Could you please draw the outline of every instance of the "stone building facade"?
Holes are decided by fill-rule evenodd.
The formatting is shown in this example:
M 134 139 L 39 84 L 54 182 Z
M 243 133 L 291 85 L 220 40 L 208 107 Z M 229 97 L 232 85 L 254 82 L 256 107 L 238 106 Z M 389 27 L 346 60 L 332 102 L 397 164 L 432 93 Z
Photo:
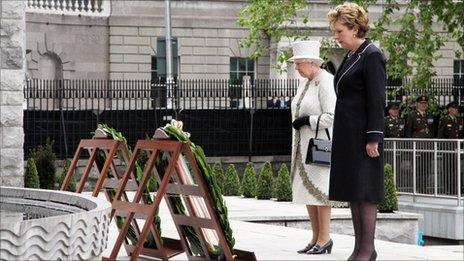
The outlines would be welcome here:
M 25 26 L 25 1 L 0 1 L 0 48 L 1 52 L 0 59 L 0 152 L 0 185 L 11 186 L 23 186 L 23 144 L 24 140 L 23 121 L 23 89 L 25 82 Z
M 177 52 L 179 61 L 177 70 L 182 78 L 214 78 L 223 79 L 229 77 L 231 58 L 248 58 L 252 50 L 240 47 L 239 41 L 247 36 L 247 31 L 237 25 L 237 14 L 244 6 L 246 1 L 171 1 L 172 36 L 177 42 Z M 144 78 L 151 77 L 152 65 L 151 57 L 159 55 L 159 40 L 163 41 L 165 36 L 165 1 L 139 1 L 135 2 L 127 1 L 114 1 L 113 6 L 113 12 L 110 18 L 110 78 Z M 256 77 L 261 78 L 269 77 L 269 57 L 258 58 L 255 64 Z
M 80 15 L 69 15 L 65 13 L 45 14 L 30 8 L 27 17 L 27 47 L 32 52 L 27 55 L 29 76 L 34 78 L 97 79 L 148 79 L 163 76 L 165 63 L 164 54 L 165 42 L 165 1 L 115 1 L 103 0 L 112 10 L 104 15 L 92 13 Z M 174 49 L 174 72 L 176 76 L 186 79 L 208 78 L 225 79 L 231 78 L 235 69 L 233 63 L 246 61 L 253 50 L 240 47 L 239 41 L 247 36 L 247 31 L 236 24 L 239 11 L 249 2 L 244 0 L 188 0 L 171 1 L 172 36 L 175 42 Z M 269 42 L 271 49 L 270 54 L 250 63 L 250 68 L 246 68 L 247 73 L 252 73 L 253 78 L 295 78 L 296 74 L 291 66 L 285 76 L 273 70 L 276 54 L 283 48 L 288 48 L 290 41 L 284 40 L 278 43 Z M 331 36 L 326 15 L 330 7 L 326 0 L 311 1 L 309 8 L 300 12 L 309 14 L 311 20 L 307 26 L 297 25 L 302 30 L 310 30 L 313 40 Z M 450 77 L 456 74 L 456 64 L 458 64 L 458 73 L 464 74 L 464 62 L 455 59 L 455 52 L 461 49 L 457 43 L 451 41 L 445 43 L 440 53 L 441 57 L 435 62 L 437 75 Z M 382 11 L 382 7 L 378 5 L 369 8 L 371 20 L 377 19 Z M 436 31 L 440 34 L 441 27 L 437 25 Z M 53 74 L 53 67 L 57 72 Z
M 162 77 L 165 72 L 165 1 L 117 1 L 113 0 L 89 1 L 80 0 L 72 1 L 61 0 L 49 1 L 28 0 L 30 1 L 0 1 L 1 40 L 0 151 L 0 184 L 21 186 L 23 182 L 23 92 L 25 81 L 29 78 L 56 79 L 152 79 Z M 296 78 L 297 74 L 290 65 L 287 73 L 281 75 L 272 68 L 280 49 L 289 47 L 290 42 L 286 40 L 276 43 L 269 39 L 270 53 L 256 61 L 250 61 L 249 57 L 253 50 L 240 47 L 239 41 L 247 36 L 247 31 L 236 24 L 239 11 L 250 1 L 240 0 L 171 0 L 172 36 L 175 42 L 174 51 L 175 76 L 187 79 L 224 79 L 239 78 L 246 74 L 256 78 Z M 450 77 L 455 76 L 464 77 L 464 60 L 455 59 L 455 52 L 463 50 L 456 42 L 448 41 L 440 51 L 441 56 L 434 64 L 438 76 Z M 312 1 L 308 9 L 300 12 L 310 14 L 311 22 L 306 26 L 297 23 L 301 30 L 311 30 L 313 40 L 331 36 L 328 26 L 326 15 L 329 8 L 327 1 L 317 0 Z M 374 6 L 369 9 L 372 20 L 376 19 L 382 11 L 382 6 Z M 441 27 L 437 25 L 436 30 L 440 34 Z M 333 60 L 337 64 L 337 56 Z
M 30 78 L 49 79 L 103 79 L 107 78 L 109 65 L 108 22 L 108 17 L 86 15 L 78 16 L 72 15 L 48 14 L 28 12 L 26 17 L 27 31 L 27 49 L 30 50 L 26 56 L 28 67 L 27 73 Z

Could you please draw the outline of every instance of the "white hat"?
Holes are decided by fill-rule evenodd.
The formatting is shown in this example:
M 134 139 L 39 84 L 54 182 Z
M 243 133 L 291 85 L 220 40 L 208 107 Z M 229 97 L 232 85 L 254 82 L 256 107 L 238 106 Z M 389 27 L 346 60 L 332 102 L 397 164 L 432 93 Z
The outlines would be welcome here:
M 319 41 L 311 40 L 307 40 L 309 41 L 298 41 L 293 43 L 292 46 L 293 52 L 293 56 L 288 61 L 293 62 L 298 59 L 311 59 L 323 62 L 323 61 L 324 60 L 319 57 L 320 49 L 320 45 L 321 45 Z

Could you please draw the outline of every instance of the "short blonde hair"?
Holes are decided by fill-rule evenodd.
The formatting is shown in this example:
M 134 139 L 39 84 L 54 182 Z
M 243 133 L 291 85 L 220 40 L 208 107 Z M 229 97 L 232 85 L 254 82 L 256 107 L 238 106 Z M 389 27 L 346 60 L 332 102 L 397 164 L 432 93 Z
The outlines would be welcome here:
M 333 28 L 335 22 L 339 22 L 349 28 L 350 30 L 356 27 L 358 30 L 356 37 L 361 38 L 365 37 L 369 29 L 369 19 L 365 10 L 360 6 L 354 3 L 345 3 L 335 7 L 333 10 L 329 11 L 328 16 L 330 27 Z

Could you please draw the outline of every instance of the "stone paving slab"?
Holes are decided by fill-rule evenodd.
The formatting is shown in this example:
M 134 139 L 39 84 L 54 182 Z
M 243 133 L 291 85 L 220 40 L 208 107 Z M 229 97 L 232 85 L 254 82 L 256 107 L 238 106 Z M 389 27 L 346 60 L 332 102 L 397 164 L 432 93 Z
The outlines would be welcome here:
M 331 234 L 334 244 L 331 254 L 319 255 L 315 256 L 295 253 L 297 250 L 305 246 L 311 237 L 311 231 L 301 229 L 246 222 L 237 219 L 260 217 L 275 217 L 286 215 L 300 217 L 305 215 L 305 207 L 301 205 L 296 205 L 289 203 L 277 202 L 262 200 L 244 199 L 236 197 L 226 197 L 226 203 L 228 207 L 231 224 L 236 242 L 236 248 L 254 252 L 258 260 L 346 260 L 350 254 L 354 243 L 354 237 L 346 235 Z M 464 260 L 463 246 L 440 246 L 426 247 L 375 240 L 379 260 Z M 163 236 L 178 238 L 177 233 L 166 206 L 163 201 L 160 212 Z M 104 252 L 104 256 L 108 256 L 117 236 L 117 229 L 113 222 L 110 231 L 108 249 Z M 349 215 L 349 209 L 334 209 L 334 214 Z M 129 258 L 122 249 L 119 253 L 118 259 L 125 260 Z M 172 258 L 172 260 L 186 260 L 185 253 Z
M 229 211 L 229 217 L 236 220 L 247 221 L 274 220 L 286 219 L 303 220 L 308 219 L 308 216 L 305 205 L 295 204 L 288 202 L 278 202 L 271 200 L 261 200 L 238 197 L 224 197 Z M 351 213 L 349 208 L 332 208 L 332 219 L 340 219 L 351 218 Z M 405 218 L 417 218 L 417 214 L 402 212 L 397 212 L 394 216 Z M 379 213 L 379 217 L 381 216 L 385 217 L 393 215 L 389 213 Z

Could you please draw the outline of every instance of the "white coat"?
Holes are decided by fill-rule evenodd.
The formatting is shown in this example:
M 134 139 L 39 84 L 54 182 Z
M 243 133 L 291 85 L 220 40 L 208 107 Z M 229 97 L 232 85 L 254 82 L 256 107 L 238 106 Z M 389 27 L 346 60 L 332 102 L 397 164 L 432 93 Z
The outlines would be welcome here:
M 318 117 L 322 114 L 319 125 L 318 138 L 328 139 L 325 129 L 328 128 L 331 136 L 336 100 L 336 96 L 333 85 L 333 76 L 323 69 L 316 74 L 313 80 L 304 79 L 300 84 L 291 105 L 292 121 L 301 116 L 310 116 L 310 126 L 305 125 L 298 130 L 293 129 L 291 170 L 293 183 L 292 187 L 294 203 L 310 205 L 330 205 L 328 198 L 329 181 L 330 167 L 310 164 L 305 164 L 306 155 L 310 138 L 314 138 L 316 133 L 316 126 Z

